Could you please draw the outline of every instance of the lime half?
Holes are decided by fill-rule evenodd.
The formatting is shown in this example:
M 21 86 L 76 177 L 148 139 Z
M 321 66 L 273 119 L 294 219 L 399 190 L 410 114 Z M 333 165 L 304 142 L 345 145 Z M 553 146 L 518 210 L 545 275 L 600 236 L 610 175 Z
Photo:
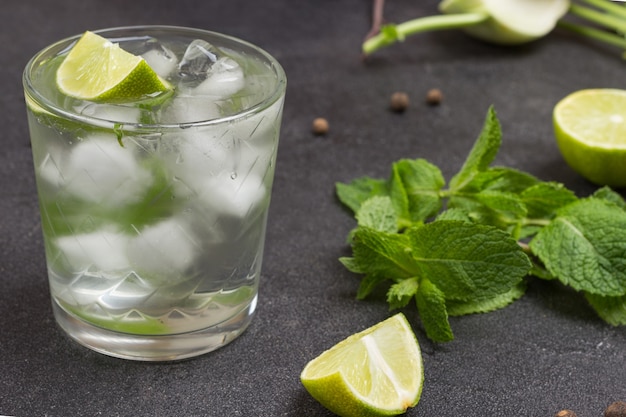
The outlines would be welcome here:
M 576 171 L 584 177 L 595 184 L 616 187 L 626 187 L 626 90 L 614 89 L 588 89 L 574 92 L 561 100 L 555 107 L 553 113 L 553 120 L 556 139 L 560 150 L 566 162 Z
M 390 416 L 404 413 L 407 409 L 416 405 L 420 397 L 424 378 L 421 354 L 417 340 L 404 315 L 400 313 L 380 323 L 347 338 L 308 363 L 301 374 L 301 381 L 309 393 L 325 407 L 342 417 L 358 417 Z
M 159 77 L 143 58 L 132 54 L 122 49 L 119 45 L 87 30 L 72 48 L 57 70 L 56 79 L 59 90 L 66 95 L 84 100 L 117 102 L 137 100 L 167 92 L 172 89 L 171 84 Z

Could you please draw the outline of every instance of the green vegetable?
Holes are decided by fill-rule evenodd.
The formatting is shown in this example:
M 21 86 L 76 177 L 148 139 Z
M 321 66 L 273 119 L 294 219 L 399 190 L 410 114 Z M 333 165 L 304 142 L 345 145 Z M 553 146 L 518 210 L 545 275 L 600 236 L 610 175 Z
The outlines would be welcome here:
M 492 311 L 507 306 L 524 294 L 527 276 L 558 281 L 583 293 L 601 318 L 613 325 L 626 324 L 626 202 L 619 194 L 607 187 L 601 188 L 590 197 L 580 198 L 561 184 L 541 181 L 530 174 L 509 168 L 491 166 L 501 145 L 501 128 L 494 109 L 490 107 L 482 130 L 461 169 L 446 183 L 438 167 L 422 159 L 403 159 L 393 164 L 388 179 L 359 178 L 349 183 L 337 183 L 336 189 L 339 200 L 354 213 L 357 225 L 348 237 L 353 256 L 339 258 L 347 269 L 363 276 L 357 295 L 359 299 L 367 298 L 378 285 L 388 284 L 387 300 L 391 309 L 403 308 L 414 299 L 427 336 L 435 341 L 444 342 L 454 339 L 448 317 Z
M 609 0 L 580 0 L 594 7 L 580 6 L 568 0 L 444 0 L 439 5 L 440 15 L 422 17 L 397 24 L 389 24 L 379 27 L 380 16 L 376 21 L 372 30 L 362 46 L 363 54 L 368 55 L 382 48 L 416 34 L 429 31 L 455 29 L 462 29 L 469 35 L 494 44 L 511 45 L 526 43 L 544 37 L 554 29 L 557 25 L 577 33 L 621 48 L 626 50 L 626 40 L 620 35 L 626 31 L 626 9 L 620 5 L 613 3 Z M 567 15 L 575 16 L 577 21 L 586 20 L 594 25 L 588 26 L 566 20 Z

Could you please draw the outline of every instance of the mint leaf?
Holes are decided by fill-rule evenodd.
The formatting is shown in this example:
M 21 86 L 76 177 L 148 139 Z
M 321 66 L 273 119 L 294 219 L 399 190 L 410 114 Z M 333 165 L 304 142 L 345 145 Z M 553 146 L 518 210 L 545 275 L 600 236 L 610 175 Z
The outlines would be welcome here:
M 501 191 L 485 190 L 473 195 L 474 200 L 492 211 L 502 213 L 506 213 L 515 218 L 519 218 L 524 217 L 527 213 L 526 207 L 520 197 L 514 194 Z
M 597 190 L 593 193 L 592 197 L 608 201 L 613 203 L 624 210 L 626 210 L 626 202 L 622 196 L 618 193 L 609 188 L 610 187 L 605 186 Z
M 335 184 L 339 200 L 354 212 L 358 225 L 349 235 L 354 256 L 339 259 L 349 270 L 363 276 L 357 294 L 358 299 L 366 298 L 379 283 L 391 282 L 386 297 L 391 308 L 403 308 L 414 296 L 428 336 L 439 341 L 453 339 L 447 316 L 486 312 L 506 306 L 524 294 L 525 288 L 524 276 L 529 274 L 541 279 L 556 280 L 586 294 L 587 298 L 600 317 L 613 325 L 626 324 L 626 200 L 618 193 L 607 187 L 599 189 L 590 197 L 581 200 L 561 183 L 541 181 L 529 173 L 506 167 L 491 167 L 501 144 L 502 131 L 494 110 L 490 106 L 481 131 L 461 169 L 452 178 L 447 189 L 440 169 L 423 159 L 402 159 L 393 164 L 390 176 L 385 180 L 364 177 L 347 184 Z
M 586 297 L 591 306 L 604 321 L 614 326 L 626 325 L 626 295 L 612 297 L 590 294 L 586 293 Z
M 449 186 L 451 190 L 458 190 L 462 189 L 471 182 L 473 178 L 481 172 L 486 170 L 493 161 L 500 147 L 502 134 L 500 124 L 498 120 L 494 108 L 490 107 L 487 114 L 482 130 L 460 171 L 451 179 Z
M 412 224 L 409 206 L 409 198 L 400 173 L 394 163 L 392 169 L 391 176 L 388 182 L 389 195 L 398 215 L 398 222 L 399 230 L 409 227 Z
M 374 288 L 387 279 L 387 277 L 380 275 L 365 275 L 361 281 L 357 294 L 356 298 L 361 300 L 367 297 L 374 289 Z
M 507 306 L 524 295 L 526 290 L 526 285 L 525 281 L 521 281 L 508 291 L 504 293 L 488 297 L 477 297 L 471 300 L 451 300 L 446 303 L 448 315 L 451 316 L 457 316 L 480 313 L 490 312 Z
M 485 190 L 477 193 L 471 194 L 452 195 L 448 204 L 450 208 L 464 211 L 471 220 L 475 223 L 490 225 L 498 228 L 511 234 L 513 237 L 518 238 L 524 219 L 527 215 L 527 211 L 520 196 L 510 193 L 494 190 Z
M 520 239 L 534 236 L 540 229 L 546 225 L 548 220 L 554 218 L 557 210 L 578 200 L 574 193 L 567 189 L 561 184 L 550 182 L 546 182 L 537 184 L 528 188 L 519 194 L 528 211 L 527 219 L 522 222 L 516 237 Z
M 532 186 L 521 192 L 520 196 L 524 205 L 526 206 L 528 213 L 528 217 L 534 219 L 548 219 L 553 217 L 558 209 L 578 200 L 574 193 L 566 188 L 562 184 L 551 182 L 543 182 Z
M 336 183 L 336 192 L 340 201 L 354 212 L 358 212 L 364 202 L 373 197 L 389 196 L 396 210 L 399 228 L 409 227 L 414 223 L 419 223 L 437 214 L 442 206 L 442 199 L 439 192 L 446 183 L 438 167 L 422 159 L 411 160 L 403 159 L 393 164 L 390 176 L 388 180 L 375 179 L 368 177 L 359 178 L 348 184 Z
M 396 309 L 404 307 L 408 304 L 411 298 L 417 293 L 419 285 L 417 278 L 412 278 L 408 279 L 405 279 L 391 286 L 387 294 L 387 302 L 389 303 L 390 309 Z
M 364 226 L 358 227 L 354 234 L 352 246 L 353 258 L 350 262 L 353 268 L 365 274 L 380 277 L 398 279 L 416 277 L 420 271 L 411 255 L 409 237 L 403 234 L 381 232 L 369 227 Z
M 538 179 L 529 174 L 512 168 L 502 167 L 491 167 L 477 173 L 467 185 L 463 187 L 463 191 L 469 191 L 478 192 L 482 190 L 494 190 L 517 194 L 534 185 L 541 183 Z
M 442 220 L 452 220 L 461 221 L 469 223 L 473 222 L 468 212 L 462 209 L 456 208 L 450 208 L 440 213 L 436 218 L 435 221 Z
M 531 268 L 530 262 L 518 244 L 506 233 L 493 227 L 452 220 L 439 220 L 407 229 L 405 233 L 391 233 L 364 226 L 357 227 L 352 243 L 353 257 L 339 259 L 351 271 L 364 275 L 357 296 L 360 300 L 365 297 L 378 285 L 387 279 L 394 282 L 388 290 L 387 299 L 391 308 L 400 308 L 405 306 L 413 296 L 419 295 L 425 281 L 432 285 L 423 289 L 417 307 L 427 305 L 424 315 L 431 321 L 424 326 L 440 341 L 451 335 L 441 330 L 448 329 L 447 318 L 442 328 L 441 317 L 448 317 L 445 310 L 446 300 L 476 301 L 486 310 L 487 300 L 505 294 L 518 284 Z M 510 296 L 505 303 L 502 298 L 488 308 L 507 305 L 512 300 Z M 472 307 L 477 311 L 479 307 Z
M 464 210 L 475 223 L 489 224 L 510 232 L 517 239 L 522 231 L 524 220 L 528 215 L 528 208 L 523 196 L 523 192 L 542 183 L 538 179 L 528 174 L 510 168 L 496 167 L 479 172 L 459 191 L 450 192 L 448 207 Z
M 439 220 L 407 231 L 412 251 L 412 255 L 418 265 L 421 276 L 426 277 L 444 293 L 447 299 L 470 300 L 479 297 L 487 297 L 507 292 L 527 274 L 531 267 L 530 261 L 514 239 L 507 233 L 490 226 L 447 220 Z
M 388 197 L 376 196 L 368 199 L 362 203 L 355 216 L 359 226 L 366 226 L 380 231 L 392 233 L 398 231 L 398 216 L 390 198 Z
M 364 273 L 367 271 L 362 270 L 359 264 L 355 260 L 354 258 L 350 257 L 342 257 L 338 260 L 350 271 L 356 273 Z
M 436 215 L 442 209 L 442 199 L 440 195 L 440 190 L 445 186 L 445 180 L 439 168 L 423 159 L 410 160 L 408 159 L 403 159 L 393 164 L 390 192 L 393 199 L 398 201 L 397 207 L 399 207 L 404 216 L 409 222 L 418 223 Z
M 340 201 L 355 213 L 358 211 L 362 203 L 371 197 L 376 196 L 383 196 L 388 195 L 387 182 L 383 180 L 368 178 L 370 177 L 365 177 L 356 179 L 348 184 L 340 183 L 336 183 L 336 193 Z
M 441 291 L 432 283 L 427 279 L 423 279 L 419 287 L 416 296 L 416 303 L 421 321 L 428 337 L 435 342 L 445 342 L 453 340 L 454 337 L 448 319 L 448 313 L 447 313 L 444 293 Z
M 556 216 L 547 226 L 540 230 L 530 243 L 531 250 L 544 264 L 547 270 L 564 284 L 572 286 L 574 289 L 604 296 L 619 296 L 626 293 L 626 212 L 612 203 L 596 198 L 588 198 L 568 205 L 558 211 Z

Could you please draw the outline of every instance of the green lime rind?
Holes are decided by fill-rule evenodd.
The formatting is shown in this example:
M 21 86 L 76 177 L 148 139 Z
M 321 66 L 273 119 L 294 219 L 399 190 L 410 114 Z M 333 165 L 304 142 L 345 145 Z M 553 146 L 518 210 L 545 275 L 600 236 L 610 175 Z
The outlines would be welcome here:
M 84 100 L 103 102 L 126 102 L 146 98 L 158 93 L 167 91 L 173 88 L 170 83 L 158 76 L 145 60 L 124 50 L 114 43 L 93 32 L 86 31 L 74 45 L 56 71 L 56 81 L 59 91 L 68 96 Z
M 78 97 L 80 98 L 90 100 L 97 102 L 105 102 L 109 103 L 134 101 L 138 99 L 143 100 L 152 100 L 152 96 L 156 93 L 163 93 L 172 90 L 173 87 L 168 82 L 157 75 L 143 58 L 133 72 L 124 80 L 119 84 L 107 91 L 95 97 Z M 156 95 L 158 98 L 161 94 Z
M 70 305 L 66 303 L 60 303 L 67 312 L 82 320 L 101 328 L 117 332 L 124 333 L 142 335 L 163 335 L 172 333 L 170 327 L 164 323 L 161 319 L 149 316 L 135 310 L 133 311 L 137 317 L 129 319 L 127 315 L 103 317 L 99 315 L 91 314 L 78 307 Z
M 225 306 L 235 306 L 240 305 L 247 301 L 250 301 L 256 294 L 256 287 L 248 286 L 244 286 L 235 290 L 226 292 L 222 292 L 216 295 L 212 298 L 213 302 L 218 303 Z
M 558 102 L 554 108 L 552 117 L 555 138 L 559 149 L 565 161 L 572 169 L 591 182 L 600 185 L 605 185 L 617 188 L 626 187 L 626 117 L 626 90 L 614 89 L 588 89 L 575 91 Z
M 576 172 L 591 182 L 598 185 L 605 185 L 617 188 L 626 187 L 626 149 L 610 149 L 593 146 L 587 144 L 579 141 L 566 132 L 555 122 L 554 128 L 557 144 L 562 155 L 567 164 Z
M 157 115 L 159 109 L 171 99 L 174 94 L 174 90 L 171 89 L 164 92 L 161 92 L 156 95 L 146 98 L 135 103 L 137 107 L 141 109 L 140 117 L 138 122 L 142 125 L 153 125 L 158 124 Z
M 310 395 L 326 408 L 341 417 L 377 417 L 394 416 L 402 414 L 406 412 L 408 408 L 416 406 L 421 396 L 421 387 L 414 401 L 396 409 L 384 409 L 369 405 L 356 398 L 352 389 L 345 381 L 344 377 L 339 372 L 317 380 L 313 383 L 307 383 L 305 386 Z M 332 386 L 332 390 L 326 388 Z
M 369 417 L 390 416 L 402 414 L 410 407 L 416 406 L 421 396 L 424 379 L 423 362 L 418 342 L 403 313 L 399 313 L 363 331 L 348 337 L 309 362 L 302 371 L 300 378 L 303 385 L 312 396 L 325 407 L 341 417 Z
M 69 134 L 77 136 L 79 131 L 81 135 L 85 133 L 108 131 L 100 127 L 92 126 L 68 118 L 64 118 L 43 108 L 41 105 L 27 95 L 25 95 L 26 105 L 29 115 L 29 122 L 31 125 L 31 129 L 37 125 L 52 130 L 53 134 L 58 135 L 64 135 Z

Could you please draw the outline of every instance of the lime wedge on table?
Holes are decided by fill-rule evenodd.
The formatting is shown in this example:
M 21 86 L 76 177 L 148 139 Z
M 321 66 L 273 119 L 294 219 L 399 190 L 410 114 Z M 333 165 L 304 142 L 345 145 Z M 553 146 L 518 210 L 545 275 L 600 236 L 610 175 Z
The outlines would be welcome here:
M 555 107 L 553 113 L 553 121 L 557 143 L 565 160 L 573 169 L 593 183 L 600 185 L 608 185 L 614 187 L 626 187 L 626 90 L 614 89 L 588 89 L 574 92 L 561 100 Z
M 421 354 L 417 340 L 404 315 L 400 313 L 380 323 L 347 338 L 308 363 L 301 374 L 301 381 L 310 394 L 324 406 L 339 416 L 346 417 L 392 416 L 404 413 L 408 407 L 412 407 L 416 405 L 420 397 L 424 378 Z
M 56 79 L 59 90 L 66 95 L 84 100 L 99 101 L 133 101 L 172 90 L 171 84 L 159 77 L 143 58 L 132 54 L 122 49 L 116 44 L 94 33 L 86 31 L 73 47 L 57 70 Z

